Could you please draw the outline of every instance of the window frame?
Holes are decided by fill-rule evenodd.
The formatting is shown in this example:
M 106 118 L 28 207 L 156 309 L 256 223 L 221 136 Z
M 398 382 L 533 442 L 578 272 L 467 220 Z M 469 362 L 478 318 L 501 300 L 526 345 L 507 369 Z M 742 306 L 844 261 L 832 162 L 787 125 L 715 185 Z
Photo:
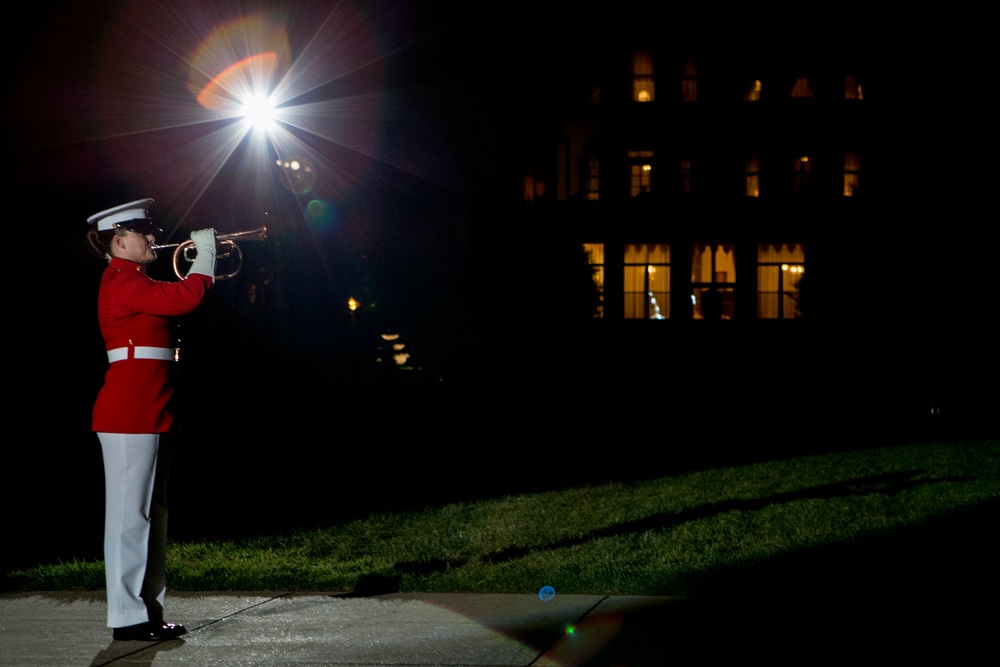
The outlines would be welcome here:
M 637 50 L 632 53 L 632 101 L 638 103 L 649 103 L 655 101 L 655 74 L 653 54 L 648 50 Z
M 735 318 L 735 304 L 737 289 L 737 244 L 730 242 L 697 242 L 691 245 L 691 286 L 692 318 L 696 320 L 707 320 L 701 310 L 702 296 L 705 292 L 713 290 L 721 294 L 723 301 L 722 319 L 730 320 Z M 705 274 L 705 267 L 700 258 L 709 257 L 708 275 Z M 720 265 L 720 253 L 729 258 Z M 708 253 L 703 252 L 707 249 Z
M 805 273 L 807 255 L 804 242 L 783 242 L 779 243 L 757 243 L 757 318 L 763 320 L 779 320 L 800 319 L 802 315 L 799 309 L 800 288 L 793 284 L 794 289 L 786 289 L 787 283 L 792 280 L 800 280 Z M 764 290 L 772 281 L 765 278 L 764 271 L 772 272 L 776 277 L 774 290 Z M 765 297 L 774 296 L 774 308 L 767 307 Z M 790 277 L 796 273 L 800 274 L 798 278 Z M 765 258 L 764 254 L 768 252 L 771 256 Z M 791 314 L 787 312 L 791 305 Z M 768 315 L 773 312 L 773 316 Z
M 605 261 L 605 244 L 598 242 L 593 243 L 583 242 L 583 249 L 588 258 L 588 263 L 593 269 L 593 277 L 598 290 L 599 303 L 595 319 L 604 319 L 604 297 L 605 275 L 606 264 Z
M 654 152 L 650 150 L 628 150 L 628 154 L 630 198 L 634 198 L 652 194 L 653 190 Z
M 667 243 L 629 243 L 624 246 L 622 255 L 623 299 L 622 317 L 626 320 L 669 320 L 671 313 L 671 245 Z M 653 289 L 650 281 L 655 280 L 656 274 L 661 274 L 665 279 L 665 289 Z M 641 272 L 643 286 L 641 290 L 631 289 L 636 281 L 634 274 L 638 268 Z

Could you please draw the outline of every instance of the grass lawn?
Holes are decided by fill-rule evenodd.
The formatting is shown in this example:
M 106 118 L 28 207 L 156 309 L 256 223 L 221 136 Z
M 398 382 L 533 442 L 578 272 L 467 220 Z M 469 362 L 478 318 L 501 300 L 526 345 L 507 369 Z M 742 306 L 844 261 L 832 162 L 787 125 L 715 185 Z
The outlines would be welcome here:
M 904 445 L 781 459 L 716 469 L 704 469 L 657 479 L 587 485 L 430 507 L 417 511 L 379 513 L 321 528 L 242 539 L 173 541 L 168 548 L 168 578 L 172 590 L 213 591 L 270 590 L 383 592 L 389 591 L 518 593 L 550 585 L 562 593 L 635 595 L 788 594 L 805 591 L 844 594 L 854 590 L 891 590 L 909 586 L 996 587 L 987 545 L 1000 511 L 1000 441 Z M 60 560 L 6 572 L 4 590 L 104 590 L 103 565 L 100 560 Z

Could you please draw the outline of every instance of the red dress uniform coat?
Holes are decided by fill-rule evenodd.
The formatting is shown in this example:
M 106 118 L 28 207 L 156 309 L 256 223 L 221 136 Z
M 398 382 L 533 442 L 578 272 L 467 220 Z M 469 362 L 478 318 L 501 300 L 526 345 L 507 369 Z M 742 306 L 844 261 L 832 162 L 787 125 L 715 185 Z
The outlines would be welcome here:
M 98 313 L 100 328 L 108 350 L 127 349 L 127 358 L 110 363 L 93 409 L 92 430 L 96 432 L 121 433 L 163 433 L 170 429 L 173 417 L 169 403 L 174 391 L 172 360 L 133 358 L 136 346 L 166 349 L 171 347 L 170 318 L 188 313 L 200 304 L 212 286 L 212 277 L 195 273 L 177 282 L 156 281 L 147 275 L 145 265 L 113 257 L 101 278 L 98 299 Z

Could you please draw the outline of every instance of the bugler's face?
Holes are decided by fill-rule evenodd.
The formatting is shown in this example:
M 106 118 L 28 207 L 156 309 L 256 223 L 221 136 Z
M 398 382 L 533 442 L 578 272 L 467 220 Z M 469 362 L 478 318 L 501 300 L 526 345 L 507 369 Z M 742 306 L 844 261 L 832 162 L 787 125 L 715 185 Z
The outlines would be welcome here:
M 155 237 L 151 234 L 144 234 L 130 230 L 123 235 L 116 236 L 114 241 L 115 247 L 115 256 L 138 263 L 145 264 L 154 261 L 157 256 L 152 247 L 155 242 Z

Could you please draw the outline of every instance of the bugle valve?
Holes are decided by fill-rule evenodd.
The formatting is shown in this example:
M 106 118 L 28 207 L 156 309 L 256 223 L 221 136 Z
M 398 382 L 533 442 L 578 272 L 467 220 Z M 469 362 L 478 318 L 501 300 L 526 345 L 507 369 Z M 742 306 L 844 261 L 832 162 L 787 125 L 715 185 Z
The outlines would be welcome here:
M 234 256 L 236 263 L 235 269 L 228 273 L 215 275 L 216 280 L 225 280 L 233 277 L 239 273 L 242 265 L 243 255 L 235 240 L 245 241 L 249 240 L 262 241 L 267 239 L 267 228 L 265 226 L 254 230 L 225 234 L 216 235 L 216 259 L 224 259 Z M 167 244 L 154 244 L 151 248 L 155 251 L 174 247 L 173 258 L 173 267 L 175 275 L 179 278 L 183 278 L 180 268 L 181 259 L 188 263 L 192 262 L 197 251 L 193 241 L 189 239 L 183 242 Z

